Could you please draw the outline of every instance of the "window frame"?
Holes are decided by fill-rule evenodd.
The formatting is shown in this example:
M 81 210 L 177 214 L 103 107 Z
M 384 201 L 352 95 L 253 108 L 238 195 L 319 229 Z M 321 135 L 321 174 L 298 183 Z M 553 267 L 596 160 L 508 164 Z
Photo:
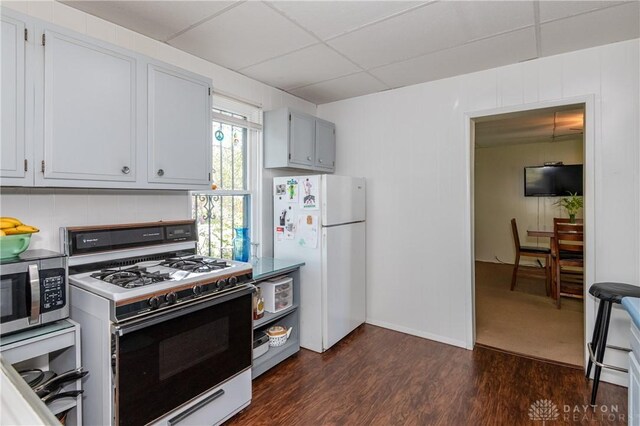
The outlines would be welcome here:
M 214 93 L 212 99 L 211 122 L 219 122 L 229 125 L 246 128 L 247 135 L 246 139 L 245 178 L 247 187 L 243 190 L 232 190 L 216 189 L 189 191 L 189 200 L 191 211 L 194 209 L 194 195 L 225 196 L 248 196 L 248 207 L 250 235 L 251 242 L 259 244 L 257 254 L 260 258 L 263 248 L 261 243 L 262 231 L 262 193 L 260 183 L 262 179 L 262 126 L 263 112 L 261 107 L 243 102 L 223 95 Z M 246 117 L 246 120 L 217 112 L 212 109 L 226 111 L 238 115 Z M 209 142 L 213 145 L 213 139 Z

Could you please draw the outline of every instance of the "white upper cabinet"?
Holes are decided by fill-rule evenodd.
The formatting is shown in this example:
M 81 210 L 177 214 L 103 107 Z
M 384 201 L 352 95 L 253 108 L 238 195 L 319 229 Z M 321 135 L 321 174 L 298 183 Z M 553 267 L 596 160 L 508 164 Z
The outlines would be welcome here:
M 148 182 L 155 183 L 187 184 L 193 187 L 209 188 L 211 167 L 211 127 L 210 86 L 208 80 L 195 75 L 166 66 L 148 64 L 148 131 Z
M 25 122 L 26 95 L 25 88 L 25 47 L 26 43 L 25 23 L 4 15 L 1 18 L 1 97 L 1 119 L 0 123 L 1 133 L 0 178 L 3 178 L 3 184 L 9 181 L 14 185 L 26 185 L 31 184 L 33 174 L 28 172 L 32 166 L 28 161 L 25 134 L 26 127 Z
M 264 168 L 293 168 L 326 172 L 334 172 L 336 146 L 335 137 L 335 125 L 329 122 L 304 113 L 293 111 L 287 108 L 264 112 Z
M 335 124 L 321 119 L 316 119 L 315 136 L 316 140 L 315 149 L 315 163 L 316 167 L 320 168 L 333 170 L 335 166 L 336 140 L 335 135 Z
M 137 59 L 124 51 L 95 41 L 90 41 L 48 30 L 44 30 L 44 93 L 43 158 L 38 183 L 46 185 L 54 185 L 48 180 L 79 180 L 84 182 L 70 182 L 64 186 L 83 186 L 88 181 L 110 181 L 135 182 L 137 173 L 136 156 L 137 137 L 136 132 L 136 77 Z

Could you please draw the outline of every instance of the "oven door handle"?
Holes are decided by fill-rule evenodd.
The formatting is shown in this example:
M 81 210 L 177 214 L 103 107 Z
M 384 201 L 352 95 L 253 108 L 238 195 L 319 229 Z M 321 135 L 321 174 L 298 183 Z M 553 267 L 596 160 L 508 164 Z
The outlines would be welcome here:
M 180 414 L 168 420 L 167 423 L 168 426 L 173 426 L 177 424 L 183 420 L 187 417 L 200 409 L 214 400 L 224 395 L 225 392 L 224 389 L 219 389 L 211 395 L 186 410 Z
M 123 325 L 112 325 L 111 330 L 112 334 L 116 334 L 120 336 L 154 325 L 186 315 L 197 311 L 206 308 L 240 297 L 244 295 L 253 293 L 256 287 L 252 284 L 247 284 L 242 287 L 219 296 L 204 300 L 194 302 L 181 308 L 177 305 L 175 311 L 166 311 L 158 314 L 152 317 L 143 318 Z
M 39 323 L 40 319 L 40 300 L 41 296 L 40 291 L 40 280 L 38 266 L 37 264 L 29 264 L 28 267 L 28 271 L 30 290 L 31 300 L 29 320 L 29 324 L 35 324 Z

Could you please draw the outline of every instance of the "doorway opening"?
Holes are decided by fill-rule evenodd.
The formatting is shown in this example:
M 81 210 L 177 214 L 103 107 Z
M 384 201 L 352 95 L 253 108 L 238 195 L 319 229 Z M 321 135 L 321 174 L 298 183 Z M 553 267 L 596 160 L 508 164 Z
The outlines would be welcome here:
M 473 204 L 473 233 L 475 272 L 475 344 L 540 359 L 578 367 L 584 367 L 585 330 L 584 283 L 584 208 L 578 208 L 575 222 L 571 222 L 571 242 L 564 241 L 562 231 L 563 223 L 570 222 L 569 212 L 563 205 L 563 198 L 579 204 L 584 202 L 585 126 L 585 103 L 578 103 L 543 108 L 474 117 L 471 121 L 472 148 L 474 161 L 472 178 Z M 580 261 L 566 263 L 565 243 L 578 246 L 571 255 Z M 514 266 L 519 254 L 518 269 Z

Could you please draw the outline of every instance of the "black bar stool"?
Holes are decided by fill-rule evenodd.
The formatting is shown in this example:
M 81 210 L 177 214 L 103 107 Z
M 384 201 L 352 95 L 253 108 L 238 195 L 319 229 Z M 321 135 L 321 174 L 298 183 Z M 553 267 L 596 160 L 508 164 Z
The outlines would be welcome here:
M 591 398 L 591 405 L 595 405 L 596 398 L 602 367 L 624 372 L 629 372 L 625 369 L 620 367 L 603 364 L 604 354 L 607 345 L 606 344 L 611 313 L 613 303 L 620 304 L 623 297 L 640 297 L 640 287 L 628 284 L 620 283 L 604 282 L 594 284 L 589 288 L 589 293 L 600 300 L 599 306 L 591 342 L 587 344 L 589 351 L 589 359 L 586 373 L 586 377 L 589 378 L 592 365 L 595 364 L 594 379 Z M 629 351 L 628 349 L 614 346 L 607 346 L 614 349 Z

